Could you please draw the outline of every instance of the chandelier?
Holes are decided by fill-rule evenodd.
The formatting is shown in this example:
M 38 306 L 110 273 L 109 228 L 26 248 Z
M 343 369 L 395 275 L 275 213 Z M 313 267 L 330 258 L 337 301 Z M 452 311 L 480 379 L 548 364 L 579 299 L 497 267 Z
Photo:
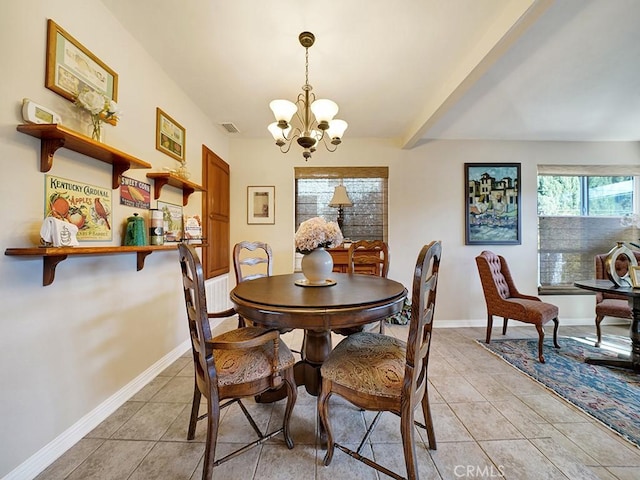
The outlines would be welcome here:
M 302 87 L 303 92 L 299 94 L 295 103 L 287 100 L 280 99 L 271 101 L 269 105 L 275 117 L 276 122 L 269 124 L 268 129 L 274 138 L 282 153 L 288 153 L 294 138 L 303 149 L 303 156 L 307 161 L 315 151 L 319 142 L 323 143 L 328 151 L 334 152 L 337 148 L 348 125 L 345 121 L 332 118 L 338 113 L 338 105 L 333 101 L 326 99 L 317 99 L 308 80 L 309 65 L 308 58 L 308 49 L 314 44 L 315 36 L 309 32 L 302 32 L 299 36 L 299 42 L 305 49 L 305 83 Z M 296 125 L 292 125 L 291 121 L 295 114 Z

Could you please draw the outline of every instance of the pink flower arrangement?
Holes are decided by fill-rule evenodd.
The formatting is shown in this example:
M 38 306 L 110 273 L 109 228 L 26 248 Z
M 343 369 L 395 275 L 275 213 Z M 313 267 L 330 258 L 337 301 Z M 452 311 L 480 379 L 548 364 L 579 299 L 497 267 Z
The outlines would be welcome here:
M 327 222 L 323 217 L 314 217 L 301 223 L 295 234 L 295 241 L 296 251 L 303 254 L 307 254 L 319 247 L 329 248 L 339 246 L 343 241 L 343 236 L 341 230 L 336 222 Z

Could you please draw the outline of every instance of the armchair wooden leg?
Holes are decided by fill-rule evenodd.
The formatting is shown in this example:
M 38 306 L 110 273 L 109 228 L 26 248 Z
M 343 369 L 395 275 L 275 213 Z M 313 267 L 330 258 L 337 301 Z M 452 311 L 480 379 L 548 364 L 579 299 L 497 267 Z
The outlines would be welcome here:
M 508 323 L 508 319 L 509 318 L 505 317 L 503 319 L 503 324 L 502 335 L 506 335 L 507 327 Z
M 600 325 L 604 317 L 605 316 L 596 316 L 595 322 L 596 328 L 597 340 L 595 344 L 595 347 L 600 347 L 601 341 L 601 327 Z
M 492 330 L 493 320 L 493 315 L 489 314 L 488 317 L 487 324 L 486 339 L 485 343 L 489 344 L 490 342 Z
M 557 340 L 557 334 L 559 326 L 559 321 L 557 317 L 553 319 L 554 323 L 554 328 L 553 337 L 554 347 L 557 348 L 561 348 Z
M 544 329 L 542 325 L 536 325 L 536 328 L 538 332 L 539 337 L 538 348 L 538 354 L 540 363 L 545 363 L 545 360 L 543 354 Z

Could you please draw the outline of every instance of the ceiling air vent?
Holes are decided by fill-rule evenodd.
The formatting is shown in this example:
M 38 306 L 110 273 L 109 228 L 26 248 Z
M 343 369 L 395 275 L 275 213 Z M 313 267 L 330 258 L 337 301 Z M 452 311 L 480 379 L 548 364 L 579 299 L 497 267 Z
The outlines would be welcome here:
M 238 129 L 233 123 L 229 122 L 219 124 L 229 133 L 239 133 L 239 131 Z

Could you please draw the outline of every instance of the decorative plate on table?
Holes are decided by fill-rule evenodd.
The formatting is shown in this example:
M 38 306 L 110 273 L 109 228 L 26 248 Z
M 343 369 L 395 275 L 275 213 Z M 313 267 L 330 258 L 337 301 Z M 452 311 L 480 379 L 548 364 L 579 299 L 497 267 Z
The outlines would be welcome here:
M 301 279 L 299 279 L 294 282 L 296 285 L 306 287 L 323 287 L 336 285 L 336 280 L 330 279 L 326 279 L 324 283 L 317 284 L 313 283 L 311 283 L 305 278 Z

